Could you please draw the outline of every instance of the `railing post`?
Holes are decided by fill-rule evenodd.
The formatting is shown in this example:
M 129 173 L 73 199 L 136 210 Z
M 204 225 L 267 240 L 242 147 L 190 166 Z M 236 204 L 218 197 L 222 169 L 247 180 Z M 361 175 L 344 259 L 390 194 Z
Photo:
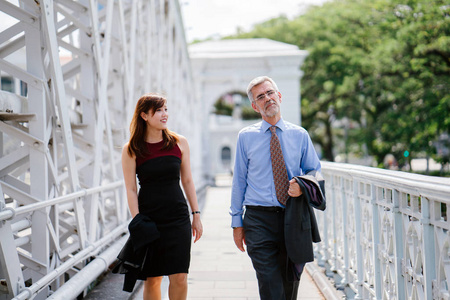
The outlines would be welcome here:
M 348 220 L 347 207 L 347 199 L 345 191 L 345 178 L 341 176 L 340 181 L 340 189 L 342 205 L 341 210 L 342 208 L 342 222 L 343 220 L 342 229 L 343 252 L 344 264 L 343 277 L 338 286 L 340 288 L 344 289 L 348 286 L 349 282 L 349 253 L 348 240 L 346 236 L 348 228 L 347 224 Z
M 422 256 L 424 261 L 423 264 L 424 286 L 424 293 L 426 299 L 433 299 L 432 281 L 436 279 L 435 251 L 434 226 L 430 222 L 430 201 L 424 197 L 420 197 L 421 203 L 422 218 L 421 222 L 423 227 L 423 237 L 422 242 L 423 252 Z
M 337 232 L 336 227 L 337 229 L 336 219 L 337 209 L 336 204 L 335 189 L 336 189 L 334 181 L 334 176 L 331 176 L 332 196 L 332 209 L 333 239 L 333 252 L 332 257 L 330 260 L 331 265 L 330 266 L 330 271 L 327 275 L 332 277 L 337 270 Z
M 321 237 L 322 241 L 323 242 L 319 243 L 317 248 L 318 250 L 316 254 L 318 255 L 318 261 L 317 261 L 319 266 L 324 267 L 329 257 L 327 250 L 329 248 L 330 244 L 328 235 L 327 216 L 325 212 L 318 211 L 315 213 L 321 217 L 317 219 L 321 222 L 322 228 Z M 327 203 L 327 206 L 329 206 L 329 203 Z
M 372 215 L 372 219 L 373 241 L 373 251 L 374 271 L 375 281 L 374 279 L 375 284 L 374 288 L 375 292 L 375 299 L 382 299 L 382 292 L 381 277 L 380 264 L 379 253 L 380 235 L 379 212 L 378 213 L 379 206 L 377 202 L 378 195 L 377 194 L 377 188 L 372 182 L 371 187 L 371 193 Z
M 404 258 L 404 242 L 402 218 L 402 213 L 400 209 L 400 194 L 398 190 L 392 190 L 393 203 L 394 225 L 395 251 L 395 256 L 396 280 L 396 292 L 398 296 L 398 299 L 405 299 L 405 289 L 404 278 L 402 270 L 402 261 Z
M 325 211 L 316 211 L 317 220 L 321 227 L 319 226 L 320 233 L 322 241 L 317 244 L 316 251 L 315 256 L 316 254 L 318 265 L 322 267 L 326 267 L 326 265 L 330 256 L 327 250 L 331 247 L 328 231 L 328 224 L 327 215 Z M 327 199 L 327 210 L 330 210 L 330 205 L 332 205 L 331 200 L 332 188 L 331 181 L 331 177 L 325 176 L 325 196 Z
M 353 180 L 353 190 L 355 221 L 355 241 L 356 245 L 355 245 L 357 260 L 357 280 L 356 284 L 357 290 L 357 294 L 355 295 L 355 299 L 363 299 L 363 292 L 364 270 L 363 257 L 362 252 L 361 237 L 362 231 L 361 227 L 362 222 L 361 217 L 361 205 L 359 195 L 358 182 L 355 180 Z

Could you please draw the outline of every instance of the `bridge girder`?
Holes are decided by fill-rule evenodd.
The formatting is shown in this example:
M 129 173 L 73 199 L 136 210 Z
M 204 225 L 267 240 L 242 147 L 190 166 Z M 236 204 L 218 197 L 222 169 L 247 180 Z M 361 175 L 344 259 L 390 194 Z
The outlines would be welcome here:
M 2 86 L 0 93 L 0 278 L 7 288 L 0 292 L 0 299 L 42 299 L 48 297 L 81 269 L 98 253 L 105 249 L 125 232 L 129 217 L 122 179 L 120 158 L 122 146 L 129 134 L 128 127 L 137 98 L 142 94 L 150 91 L 164 93 L 168 96 L 171 113 L 171 129 L 187 136 L 192 144 L 201 146 L 199 104 L 195 94 L 179 5 L 177 0 L 80 0 L 0 1 L 1 18 L 10 24 L 0 33 L 0 69 L 2 78 L 9 78 L 13 85 L 8 90 Z M 201 182 L 201 159 L 193 156 L 193 176 Z

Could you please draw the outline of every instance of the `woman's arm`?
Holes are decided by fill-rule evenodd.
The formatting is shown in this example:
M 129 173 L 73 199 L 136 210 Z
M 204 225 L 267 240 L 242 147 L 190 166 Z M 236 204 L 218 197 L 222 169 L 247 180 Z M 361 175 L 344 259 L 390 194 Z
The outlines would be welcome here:
M 182 153 L 182 158 L 180 174 L 181 178 L 181 182 L 186 196 L 192 211 L 199 211 L 199 208 L 197 198 L 190 165 L 190 152 L 188 143 L 186 138 L 182 136 L 179 136 L 179 146 Z M 195 236 L 194 243 L 202 237 L 203 230 L 200 218 L 200 214 L 193 214 L 192 226 L 193 234 L 194 238 Z
M 128 152 L 128 143 L 123 146 L 122 152 L 122 166 L 125 185 L 127 197 L 128 204 L 131 215 L 133 218 L 139 213 L 138 204 L 137 188 L 136 177 L 136 163 L 135 156 L 130 156 Z

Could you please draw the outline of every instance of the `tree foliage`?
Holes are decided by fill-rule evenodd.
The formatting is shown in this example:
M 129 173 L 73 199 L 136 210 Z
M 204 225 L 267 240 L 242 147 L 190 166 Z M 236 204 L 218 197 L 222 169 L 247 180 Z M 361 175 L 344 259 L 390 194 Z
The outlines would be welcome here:
M 295 45 L 310 52 L 302 68 L 304 74 L 302 81 L 302 125 L 308 129 L 313 140 L 322 146 L 324 158 L 332 161 L 337 151 L 333 148 L 345 138 L 352 152 L 373 155 L 381 163 L 386 154 L 392 153 L 401 164 L 421 153 L 425 153 L 443 162 L 448 158 L 437 156 L 433 142 L 438 140 L 441 135 L 450 132 L 450 5 L 438 0 L 341 0 L 327 3 L 320 7 L 312 7 L 303 15 L 291 20 L 282 16 L 257 25 L 250 32 L 238 34 L 228 38 L 267 38 Z M 347 131 L 340 129 L 338 124 L 346 124 Z M 403 154 L 407 150 L 410 154 L 406 159 Z

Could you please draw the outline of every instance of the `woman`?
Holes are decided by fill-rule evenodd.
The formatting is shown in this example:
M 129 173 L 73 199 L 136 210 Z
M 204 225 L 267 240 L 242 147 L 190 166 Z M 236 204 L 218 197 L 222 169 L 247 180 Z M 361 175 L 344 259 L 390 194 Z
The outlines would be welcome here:
M 164 275 L 169 276 L 169 299 L 187 299 L 187 275 L 190 263 L 191 231 L 195 242 L 202 236 L 202 227 L 196 194 L 191 172 L 189 147 L 186 138 L 167 129 L 168 112 L 165 98 L 157 94 L 145 94 L 138 100 L 130 127 L 131 136 L 129 142 L 124 145 L 122 153 L 122 165 L 129 207 L 132 217 L 141 214 L 147 215 L 155 222 L 161 237 L 152 244 L 153 256 L 145 261 L 141 279 L 144 280 L 144 300 L 155 299 L 161 299 L 161 282 Z M 179 183 L 180 176 L 183 188 L 193 214 L 192 225 L 190 221 L 188 207 Z M 139 194 L 137 191 L 136 173 L 140 184 Z

